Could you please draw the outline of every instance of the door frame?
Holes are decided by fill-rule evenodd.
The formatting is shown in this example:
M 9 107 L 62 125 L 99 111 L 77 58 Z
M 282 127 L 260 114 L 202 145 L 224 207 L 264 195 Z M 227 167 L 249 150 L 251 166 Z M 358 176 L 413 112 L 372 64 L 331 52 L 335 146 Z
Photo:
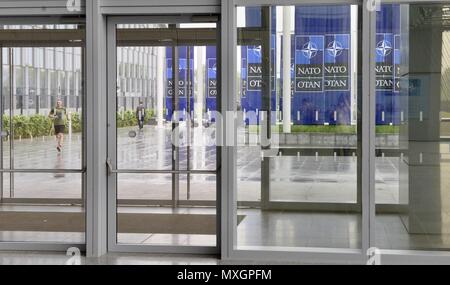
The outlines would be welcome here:
M 311 263 L 352 263 L 365 264 L 368 259 L 369 250 L 375 243 L 376 208 L 375 201 L 375 160 L 376 156 L 375 147 L 376 136 L 375 131 L 376 124 L 375 117 L 376 79 L 375 69 L 376 25 L 376 9 L 369 9 L 378 0 L 231 0 L 222 0 L 222 40 L 225 44 L 222 52 L 223 70 L 222 81 L 229 84 L 222 86 L 222 93 L 229 96 L 222 96 L 223 111 L 236 111 L 236 103 L 229 94 L 233 94 L 237 84 L 235 75 L 237 55 L 236 51 L 237 35 L 236 19 L 237 15 L 236 6 L 289 5 L 359 5 L 362 10 L 362 18 L 358 20 L 362 23 L 362 57 L 361 84 L 362 88 L 361 141 L 362 162 L 361 178 L 362 234 L 362 249 L 312 248 L 260 247 L 254 246 L 236 248 L 237 235 L 236 221 L 237 207 L 236 163 L 237 155 L 235 147 L 228 147 L 223 149 L 223 157 L 227 158 L 223 164 L 223 188 L 228 190 L 222 197 L 224 210 L 222 223 L 224 239 L 222 245 L 222 258 L 228 260 L 274 260 L 293 261 Z M 380 250 L 383 263 L 392 264 L 410 263 L 415 264 L 450 264 L 450 253 L 438 251 L 396 250 Z M 428 2 L 423 0 L 379 0 L 380 4 L 411 4 Z M 450 0 L 432 0 L 431 3 L 450 3 Z M 225 121 L 225 127 L 234 123 Z M 391 205 L 378 205 L 383 209 Z
M 85 225 L 84 238 L 84 242 L 66 242 L 22 241 L 16 242 L 0 241 L 0 250 L 33 251 L 60 251 L 65 252 L 70 248 L 75 247 L 85 252 L 87 247 L 89 229 L 87 223 L 88 208 L 87 207 L 86 194 L 88 190 L 87 183 L 87 134 L 89 133 L 90 127 L 86 119 L 88 115 L 86 107 L 87 96 L 86 81 L 86 64 L 85 57 L 87 46 L 87 38 L 86 23 L 85 19 L 77 16 L 73 16 L 77 13 L 66 13 L 67 9 L 55 12 L 60 17 L 47 17 L 41 13 L 36 13 L 29 8 L 27 8 L 31 14 L 23 13 L 16 14 L 21 8 L 10 10 L 11 18 L 4 15 L 0 17 L 0 23 L 4 25 L 35 25 L 82 24 L 85 26 L 84 33 L 84 41 L 81 46 L 82 52 L 81 62 L 82 66 L 81 82 L 82 86 L 81 94 L 82 98 L 82 105 L 81 103 L 83 125 L 82 136 L 82 155 L 81 164 L 79 169 L 17 169 L 12 165 L 8 168 L 0 167 L 0 181 L 3 181 L 3 175 L 10 174 L 10 175 L 23 173 L 30 174 L 75 174 L 80 175 L 81 183 L 81 197 L 78 199 L 62 199 L 40 198 L 6 198 L 2 197 L 0 200 L 7 203 L 29 203 L 53 205 L 60 204 L 80 204 L 83 209 Z M 21 47 L 9 44 L 3 46 L 0 42 L 0 49 L 7 48 L 15 48 Z M 13 152 L 14 148 L 14 140 L 10 140 L 10 151 Z M 3 80 L 0 83 L 0 95 L 3 93 Z M 46 47 L 45 45 L 37 44 L 36 47 Z M 0 96 L 0 104 L 4 98 Z M 4 54 L 1 49 L 0 51 L 0 56 Z M 0 66 L 2 63 L 3 58 L 0 58 Z M 3 75 L 3 69 L 0 73 L 1 78 Z M 14 155 L 11 155 L 11 159 L 14 160 Z M 0 154 L 0 158 L 3 158 L 3 154 Z M 3 192 L 3 184 L 0 189 Z M 14 80 L 12 76 L 9 80 Z M 4 151 L 1 146 L 0 151 Z M 9 55 L 10 59 L 13 55 Z M 10 183 L 14 183 L 13 179 Z
M 314 248 L 298 248 L 249 246 L 237 248 L 237 230 L 236 226 L 237 204 L 237 171 L 236 167 L 237 155 L 236 142 L 233 147 L 224 148 L 222 156 L 227 158 L 223 165 L 223 188 L 229 190 L 223 197 L 223 204 L 222 208 L 227 210 L 223 214 L 222 224 L 228 226 L 224 230 L 226 237 L 222 245 L 222 259 L 255 260 L 294 260 L 298 262 L 351 263 L 364 263 L 366 259 L 366 252 L 369 248 L 369 190 L 368 186 L 369 182 L 370 164 L 369 160 L 362 160 L 361 171 L 361 191 L 362 249 Z M 222 34 L 222 40 L 225 44 L 222 54 L 224 69 L 222 81 L 229 84 L 222 86 L 222 94 L 232 94 L 237 85 L 235 75 L 237 56 L 236 48 L 237 44 L 237 6 L 286 5 L 362 5 L 361 1 L 355 0 L 289 0 L 281 1 L 259 0 L 222 0 L 222 17 L 224 21 L 222 30 L 227 32 Z M 370 121 L 370 116 L 368 100 L 371 94 L 364 92 L 362 106 L 362 129 L 367 131 L 362 134 L 363 138 L 368 136 Z M 363 90 L 370 90 L 369 86 L 371 82 L 370 77 L 366 72 L 370 67 L 369 56 L 363 56 L 364 60 L 361 64 L 363 77 L 362 82 Z M 223 112 L 237 110 L 235 101 L 232 96 L 222 96 Z M 362 8 L 362 30 L 368 29 L 369 25 L 368 19 L 373 18 L 373 13 Z M 362 139 L 361 151 L 364 157 L 370 153 L 369 141 Z M 371 42 L 369 36 L 363 34 L 362 47 L 370 49 Z M 234 123 L 225 120 L 225 129 Z M 232 139 L 236 140 L 236 131 Z
M 121 173 L 158 174 L 163 174 L 167 173 L 166 171 L 148 170 L 138 170 L 134 172 L 127 170 L 117 170 L 115 166 L 116 162 L 116 151 L 117 147 L 116 124 L 117 70 L 117 64 L 116 25 L 130 23 L 137 24 L 141 23 L 156 24 L 162 23 L 167 24 L 193 23 L 192 18 L 193 14 L 185 14 L 177 16 L 168 16 L 158 15 L 129 17 L 131 16 L 111 16 L 107 17 L 107 58 L 108 70 L 107 74 L 108 90 L 108 98 L 107 102 L 108 108 L 108 160 L 109 174 L 107 179 L 108 183 L 108 246 L 108 251 L 113 252 L 132 252 L 155 253 L 207 254 L 214 254 L 216 255 L 220 253 L 221 230 L 221 206 L 220 208 L 221 186 L 220 180 L 221 147 L 217 146 L 217 169 L 213 171 L 198 171 L 194 170 L 184 171 L 181 174 L 207 174 L 216 176 L 216 246 L 185 246 L 163 245 L 121 244 L 117 244 L 117 175 Z M 213 15 L 217 20 L 217 41 L 216 45 L 219 52 L 220 44 L 219 43 L 220 19 L 219 15 Z M 217 51 L 217 62 L 220 67 L 220 53 Z M 217 98 L 218 104 L 220 100 L 220 87 Z M 220 68 L 218 68 L 218 79 L 220 75 Z M 220 110 L 220 105 L 219 103 L 217 109 Z M 180 170 L 174 170 L 179 174 Z

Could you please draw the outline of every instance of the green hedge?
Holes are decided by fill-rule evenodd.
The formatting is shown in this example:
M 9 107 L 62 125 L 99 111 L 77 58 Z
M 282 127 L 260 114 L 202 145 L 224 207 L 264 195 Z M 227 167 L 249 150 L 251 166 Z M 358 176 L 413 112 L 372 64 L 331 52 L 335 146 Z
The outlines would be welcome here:
M 23 138 L 24 139 L 34 137 L 50 136 L 54 134 L 53 122 L 48 116 L 36 114 L 31 116 L 19 115 L 13 116 L 14 136 L 15 139 Z M 122 117 L 122 113 L 118 112 L 117 115 L 117 125 L 119 128 L 135 126 L 138 124 L 134 111 L 127 111 L 123 113 L 123 120 Z M 82 122 L 80 114 L 76 113 L 71 113 L 72 129 L 72 133 L 80 133 L 82 130 Z M 10 117 L 7 115 L 3 115 L 3 122 L 2 131 L 10 133 Z M 145 120 L 147 124 L 155 115 L 154 110 L 147 110 Z M 66 134 L 69 129 L 68 122 L 66 122 Z
M 128 110 L 128 111 L 117 112 L 117 127 L 120 128 L 137 126 L 138 124 L 135 111 Z M 154 110 L 146 110 L 145 120 L 145 123 L 148 123 L 151 119 L 155 117 L 155 113 Z
M 23 138 L 24 139 L 34 137 L 50 136 L 54 134 L 53 122 L 48 116 L 36 114 L 31 116 L 19 115 L 13 116 L 14 134 L 15 139 Z M 134 111 L 123 112 L 123 120 L 122 117 L 122 113 L 118 112 L 117 115 L 117 125 L 119 128 L 135 126 L 137 125 L 137 120 Z M 80 114 L 76 113 L 71 113 L 72 129 L 72 133 L 80 133 L 82 130 L 82 122 Z M 3 115 L 3 122 L 2 131 L 10 133 L 10 117 L 7 115 Z M 154 110 L 147 110 L 145 120 L 147 124 L 155 115 Z M 68 133 L 69 125 L 66 121 L 66 133 Z
M 27 138 L 54 135 L 53 121 L 47 116 L 37 114 L 32 116 L 19 115 L 13 116 L 14 137 L 15 139 L 22 138 Z M 71 113 L 72 125 L 72 131 L 75 133 L 82 131 L 82 123 L 81 119 L 80 114 L 76 113 Z M 10 133 L 10 117 L 7 115 L 3 115 L 3 123 L 2 130 Z M 66 134 L 68 131 L 68 121 L 66 124 Z

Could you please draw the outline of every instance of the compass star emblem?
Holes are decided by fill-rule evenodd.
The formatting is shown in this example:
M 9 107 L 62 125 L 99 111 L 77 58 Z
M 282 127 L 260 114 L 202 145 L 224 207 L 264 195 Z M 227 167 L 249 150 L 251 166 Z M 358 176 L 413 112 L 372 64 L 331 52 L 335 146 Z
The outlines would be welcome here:
M 317 54 L 319 50 L 318 49 L 316 45 L 310 41 L 304 45 L 302 50 L 303 55 L 309 59 L 310 59 L 314 58 Z
M 327 50 L 330 55 L 335 58 L 341 55 L 344 49 L 341 43 L 337 41 L 333 41 L 328 45 Z
M 255 47 L 251 49 L 250 48 L 250 52 L 254 55 L 253 56 L 257 58 L 261 58 L 261 47 L 257 46 L 259 47 Z
M 385 57 L 391 54 L 393 47 L 392 49 L 392 45 L 389 41 L 383 40 L 378 43 L 377 46 L 376 50 L 379 55 L 383 57 Z

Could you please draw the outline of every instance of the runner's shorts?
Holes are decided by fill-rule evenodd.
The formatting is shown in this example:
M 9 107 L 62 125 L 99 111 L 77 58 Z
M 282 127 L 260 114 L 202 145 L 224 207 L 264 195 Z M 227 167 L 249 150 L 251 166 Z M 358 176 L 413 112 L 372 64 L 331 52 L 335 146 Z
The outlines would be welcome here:
M 65 131 L 65 127 L 64 125 L 60 125 L 56 126 L 55 124 L 55 134 L 63 134 Z

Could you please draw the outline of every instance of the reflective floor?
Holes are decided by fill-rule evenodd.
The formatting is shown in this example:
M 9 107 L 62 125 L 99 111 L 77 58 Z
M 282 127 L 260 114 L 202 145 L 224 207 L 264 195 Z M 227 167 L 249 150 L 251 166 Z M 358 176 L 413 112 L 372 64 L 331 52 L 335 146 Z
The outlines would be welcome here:
M 360 214 L 280 211 L 262 211 L 258 209 L 240 209 L 238 213 L 238 247 L 316 247 L 361 248 L 361 233 Z M 275 201 L 328 202 L 347 203 L 356 201 L 356 159 L 352 157 L 282 157 L 274 160 L 271 166 L 271 198 Z M 171 169 L 170 125 L 163 129 L 147 125 L 143 132 L 138 132 L 136 137 L 128 136 L 135 128 L 118 129 L 118 164 L 120 169 Z M 14 174 L 14 187 L 10 188 L 10 175 L 4 174 L 3 198 L 42 198 L 81 199 L 81 176 L 74 174 L 59 175 L 49 174 Z M 14 151 L 17 168 L 77 168 L 81 163 L 81 137 L 77 134 L 67 136 L 64 151 L 59 156 L 56 152 L 54 138 L 48 137 L 31 140 L 18 140 Z M 10 204 L 0 205 L 0 214 L 19 213 L 30 218 L 41 219 L 48 227 L 46 231 L 20 229 L 0 231 L 0 241 L 84 242 L 84 234 L 68 229 L 54 232 L 42 213 L 64 213 L 78 219 L 77 214 L 84 212 L 81 206 L 36 205 Z M 410 235 L 401 216 L 393 214 L 377 216 L 377 245 L 382 248 L 391 249 L 429 248 L 440 249 L 450 247 L 450 238 L 446 235 Z M 171 175 L 150 175 L 128 174 L 119 177 L 119 199 L 142 200 L 171 200 Z M 152 230 L 119 231 L 117 242 L 127 244 L 180 245 L 215 245 L 216 239 L 215 234 L 200 234 Z M 261 197 L 261 160 L 258 148 L 240 147 L 238 155 L 238 191 L 239 201 L 259 201 Z M 398 204 L 399 178 L 399 158 L 385 158 L 377 159 L 377 203 Z M 142 207 L 120 206 L 119 215 L 143 215 L 151 218 L 151 215 L 189 215 L 201 218 L 214 217 L 216 209 L 212 208 L 181 207 L 177 209 L 151 206 Z M 189 200 L 216 201 L 216 177 L 209 175 L 192 175 Z M 192 148 L 191 157 L 191 169 L 216 169 L 215 147 Z M 180 176 L 180 200 L 188 200 L 186 177 Z M 186 148 L 181 147 L 181 168 L 186 167 L 187 155 Z M 205 133 L 196 133 L 196 139 L 205 139 Z M 4 159 L 9 162 L 7 151 Z M 215 231 L 212 224 L 210 231 Z M 151 226 L 158 227 L 156 222 Z
M 238 223 L 237 232 L 239 248 L 254 247 L 285 247 L 350 248 L 357 249 L 361 247 L 361 232 L 360 215 L 354 214 L 308 213 L 252 210 L 238 210 Z M 385 249 L 450 249 L 450 235 L 430 235 L 410 234 L 400 216 L 387 214 L 377 216 L 376 234 L 376 246 Z M 216 235 L 174 234 L 119 233 L 118 238 L 119 243 L 130 244 L 189 245 L 194 246 L 215 244 Z M 75 240 L 82 242 L 85 234 L 66 232 L 10 231 L 0 231 L 0 241 L 50 241 L 71 242 Z M 216 210 L 205 208 L 201 209 L 189 208 L 174 209 L 155 207 L 121 207 L 118 213 L 147 214 L 181 214 L 214 215 Z M 2 206 L 0 211 L 27 211 L 40 212 L 49 210 L 49 207 Z M 69 212 L 82 211 L 78 207 L 51 207 L 52 211 Z
M 82 256 L 77 264 L 82 265 L 296 265 L 301 263 L 292 261 L 288 262 L 240 261 L 223 261 L 214 256 L 159 254 L 137 254 L 110 253 L 99 258 L 87 258 Z M 34 252 L 0 252 L 0 265 L 65 265 L 74 264 L 74 260 L 69 259 L 64 253 Z
M 276 201 L 333 202 L 344 203 L 356 201 L 356 160 L 351 157 L 341 157 L 337 159 L 330 157 L 284 157 L 272 165 L 272 199 Z M 172 169 L 171 127 L 159 128 L 147 125 L 143 132 L 138 132 L 136 137 L 129 137 L 129 131 L 136 131 L 136 128 L 124 128 L 118 130 L 118 169 L 144 169 L 165 170 Z M 54 137 L 47 137 L 16 141 L 14 152 L 16 168 L 40 168 L 75 169 L 81 167 L 81 138 L 79 134 L 66 137 L 65 147 L 61 155 L 56 153 Z M 3 198 L 81 198 L 81 182 L 80 175 L 74 174 L 59 175 L 47 174 L 15 174 L 13 191 L 9 188 L 10 175 L 4 174 Z M 238 201 L 259 201 L 261 197 L 261 171 L 260 148 L 244 147 L 238 149 Z M 158 187 L 162 185 L 171 185 L 171 175 L 122 175 L 120 183 L 127 186 L 125 191 L 119 191 L 119 199 L 165 199 L 171 195 L 169 187 Z M 399 184 L 399 158 L 379 158 L 376 163 L 377 179 L 376 189 L 377 203 L 388 204 L 397 204 Z M 190 196 L 191 200 L 215 200 L 215 177 L 210 175 L 192 175 L 191 180 L 192 185 Z M 214 170 L 216 166 L 215 147 L 192 147 L 190 155 L 191 169 L 200 170 Z M 187 169 L 187 147 L 180 147 L 180 168 Z M 205 132 L 196 132 L 193 140 L 205 140 L 209 133 Z M 181 199 L 186 198 L 183 182 L 186 178 L 181 175 Z M 6 168 L 9 161 L 9 151 L 4 150 L 4 163 Z
M 213 256 L 204 256 L 206 257 L 187 255 L 161 255 L 139 254 L 115 254 L 111 253 L 99 258 L 87 258 L 83 256 L 79 259 L 79 262 L 68 257 L 63 253 L 22 252 L 0 252 L 0 265 L 216 265 L 220 263 L 217 258 Z

